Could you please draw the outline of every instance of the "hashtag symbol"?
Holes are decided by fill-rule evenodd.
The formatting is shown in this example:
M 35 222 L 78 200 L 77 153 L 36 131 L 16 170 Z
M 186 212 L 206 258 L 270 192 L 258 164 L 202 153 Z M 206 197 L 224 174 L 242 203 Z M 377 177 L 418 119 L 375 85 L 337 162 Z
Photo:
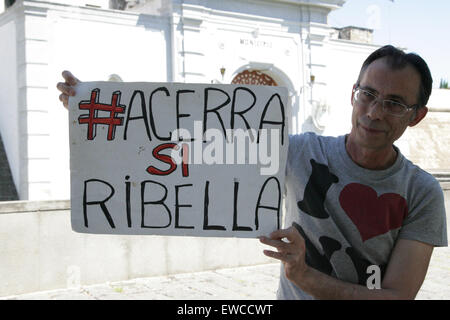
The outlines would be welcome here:
M 96 135 L 96 129 L 97 125 L 107 125 L 108 129 L 107 140 L 113 140 L 115 135 L 116 126 L 119 126 L 123 124 L 123 117 L 115 117 L 119 113 L 124 113 L 125 109 L 125 106 L 119 104 L 121 92 L 117 91 L 113 92 L 110 106 L 107 104 L 100 104 L 99 99 L 100 89 L 94 89 L 91 93 L 90 101 L 81 101 L 79 104 L 79 110 L 89 110 L 89 114 L 81 115 L 78 119 L 79 124 L 88 124 L 87 140 L 93 140 Z M 105 117 L 98 117 L 98 111 L 102 111 L 109 112 L 109 116 Z

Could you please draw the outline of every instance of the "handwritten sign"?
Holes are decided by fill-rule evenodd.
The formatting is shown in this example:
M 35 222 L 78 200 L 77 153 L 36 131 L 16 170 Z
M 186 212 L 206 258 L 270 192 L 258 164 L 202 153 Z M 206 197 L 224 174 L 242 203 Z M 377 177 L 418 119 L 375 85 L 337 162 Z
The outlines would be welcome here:
M 71 179 L 71 214 L 72 230 L 82 233 L 176 235 L 225 237 L 255 237 L 280 228 L 285 166 L 288 144 L 288 132 L 286 114 L 287 92 L 285 88 L 277 87 L 172 83 L 143 83 L 85 82 L 76 86 L 77 95 L 69 100 L 70 155 Z

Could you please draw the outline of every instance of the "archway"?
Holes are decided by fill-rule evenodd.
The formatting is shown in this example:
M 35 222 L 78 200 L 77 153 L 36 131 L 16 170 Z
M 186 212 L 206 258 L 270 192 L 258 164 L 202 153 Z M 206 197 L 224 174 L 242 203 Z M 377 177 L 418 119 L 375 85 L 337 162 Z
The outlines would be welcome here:
M 260 71 L 256 70 L 244 70 L 236 75 L 231 82 L 233 84 L 238 84 L 259 85 L 274 86 L 278 86 L 278 85 L 274 79 L 268 75 Z

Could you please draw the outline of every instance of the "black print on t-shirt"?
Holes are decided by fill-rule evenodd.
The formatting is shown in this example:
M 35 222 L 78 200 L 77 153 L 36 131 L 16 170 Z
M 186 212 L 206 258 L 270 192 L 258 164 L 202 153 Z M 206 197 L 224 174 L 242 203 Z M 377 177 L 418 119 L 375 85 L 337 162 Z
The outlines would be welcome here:
M 293 221 L 293 226 L 297 229 L 304 239 L 306 249 L 305 260 L 307 264 L 315 269 L 331 276 L 333 269 L 330 260 L 334 252 L 341 249 L 341 244 L 336 240 L 326 236 L 319 237 L 319 242 L 321 243 L 324 254 L 321 254 L 316 248 L 306 234 L 301 226 L 294 222 Z
M 311 216 L 322 219 L 328 218 L 329 216 L 324 207 L 324 202 L 326 194 L 332 183 L 337 183 L 339 180 L 337 176 L 330 172 L 328 166 L 316 162 L 315 160 L 311 159 L 310 162 L 312 166 L 312 172 L 308 182 L 305 188 L 304 196 L 303 200 L 297 203 L 299 208 L 304 212 Z
M 345 251 L 347 254 L 351 259 L 354 265 L 357 272 L 358 278 L 358 283 L 362 285 L 366 285 L 368 277 L 372 275 L 368 272 L 367 274 L 367 269 L 370 265 L 374 265 L 372 263 L 366 259 L 362 258 L 353 247 L 348 247 Z M 379 265 L 381 276 L 382 280 L 387 266 L 386 264 L 381 264 L 383 265 Z
M 305 189 L 303 200 L 298 202 L 298 207 L 305 213 L 315 218 L 326 219 L 330 217 L 324 206 L 326 194 L 331 185 L 339 181 L 338 177 L 329 171 L 329 166 L 318 163 L 311 158 L 312 172 Z M 323 255 L 314 245 L 301 226 L 293 221 L 293 226 L 297 229 L 305 241 L 306 252 L 305 255 L 305 260 L 308 265 L 313 268 L 328 275 L 336 274 L 331 263 L 332 255 L 336 252 L 341 250 L 342 244 L 337 240 L 329 236 L 323 235 L 318 239 L 321 244 Z M 367 268 L 374 264 L 361 256 L 353 247 L 346 247 L 345 252 L 350 258 L 355 268 L 358 278 L 358 284 L 365 285 L 370 274 L 367 273 Z M 382 279 L 387 265 L 379 265 Z
M 309 266 L 319 271 L 328 275 L 333 275 L 333 267 L 330 261 L 333 254 L 342 248 L 340 242 L 330 237 L 322 236 L 319 238 L 324 254 L 321 254 L 306 234 L 301 226 L 294 222 L 293 221 L 293 226 L 297 229 L 304 239 L 306 248 L 305 261 Z M 374 264 L 360 256 L 353 247 L 348 247 L 344 250 L 353 263 L 358 277 L 358 284 L 363 285 L 367 285 L 367 279 L 371 274 L 366 272 L 369 266 Z M 379 265 L 381 274 L 381 278 L 382 280 L 387 266 L 387 264 Z

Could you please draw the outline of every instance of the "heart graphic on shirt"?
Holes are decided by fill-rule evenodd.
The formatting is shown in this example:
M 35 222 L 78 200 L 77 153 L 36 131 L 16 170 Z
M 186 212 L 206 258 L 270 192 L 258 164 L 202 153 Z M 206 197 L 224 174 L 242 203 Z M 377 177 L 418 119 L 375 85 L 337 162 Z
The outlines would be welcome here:
M 406 200 L 398 194 L 394 193 L 386 193 L 378 196 L 375 190 L 368 186 L 356 183 L 350 183 L 344 187 L 340 194 L 339 199 L 342 208 L 353 222 L 358 229 L 363 242 L 369 239 L 387 232 L 394 229 L 401 227 L 403 221 L 406 217 L 408 213 L 408 209 Z

